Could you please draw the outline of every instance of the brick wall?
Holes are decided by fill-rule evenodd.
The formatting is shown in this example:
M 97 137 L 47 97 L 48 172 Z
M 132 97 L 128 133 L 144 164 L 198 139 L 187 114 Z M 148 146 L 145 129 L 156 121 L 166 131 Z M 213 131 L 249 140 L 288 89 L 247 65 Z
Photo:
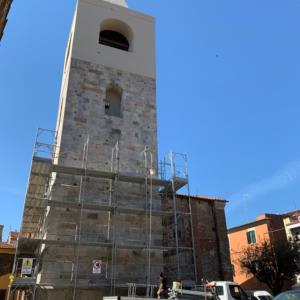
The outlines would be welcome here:
M 216 201 L 198 198 L 200 199 L 192 199 L 192 212 L 195 243 L 195 250 L 197 273 L 197 281 L 200 282 L 201 278 L 205 278 L 209 280 L 232 280 L 232 271 L 230 259 L 229 246 L 227 235 L 227 229 L 224 209 L 225 205 L 225 202 Z
M 222 200 L 214 199 L 203 197 L 191 197 L 191 204 L 192 214 L 195 256 L 195 264 L 194 261 L 194 257 L 189 257 L 187 254 L 183 261 L 181 257 L 181 262 L 186 265 L 192 260 L 194 270 L 189 270 L 196 273 L 196 282 L 201 284 L 201 279 L 205 278 L 209 280 L 232 280 L 232 269 L 230 259 L 229 245 L 228 240 L 225 214 L 224 210 L 226 201 Z M 179 236 L 179 245 L 182 245 L 186 247 L 191 246 L 192 236 L 192 230 L 189 222 L 184 222 L 184 226 L 180 226 L 179 230 L 185 229 Z M 177 211 L 183 211 L 187 212 L 189 203 L 188 201 L 189 197 L 184 195 L 177 195 Z M 183 222 L 179 219 L 178 223 L 179 225 Z M 193 255 L 190 251 L 189 256 Z

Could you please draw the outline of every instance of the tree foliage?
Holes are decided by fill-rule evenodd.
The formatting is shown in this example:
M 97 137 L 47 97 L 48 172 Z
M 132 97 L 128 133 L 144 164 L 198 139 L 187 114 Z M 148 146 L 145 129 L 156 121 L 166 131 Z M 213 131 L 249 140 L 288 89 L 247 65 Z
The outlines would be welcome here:
M 294 242 L 276 243 L 271 244 L 266 241 L 264 243 L 252 245 L 245 249 L 243 254 L 239 261 L 242 268 L 247 274 L 252 274 L 261 282 L 266 284 L 275 295 L 279 294 L 282 290 L 286 280 L 291 281 L 295 280 L 295 275 L 300 274 L 300 249 L 298 244 Z

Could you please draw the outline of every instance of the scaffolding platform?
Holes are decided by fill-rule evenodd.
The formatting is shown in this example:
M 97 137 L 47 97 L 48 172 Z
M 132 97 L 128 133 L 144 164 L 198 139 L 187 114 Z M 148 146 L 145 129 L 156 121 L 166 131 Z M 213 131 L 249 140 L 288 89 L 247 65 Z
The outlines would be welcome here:
M 11 287 L 17 286 L 26 287 L 34 286 L 36 283 L 36 278 L 32 278 L 26 277 L 24 278 L 15 278 L 13 282 L 11 283 Z
M 45 187 L 47 184 L 52 173 L 59 173 L 63 174 L 116 180 L 123 182 L 137 183 L 141 184 L 146 183 L 151 184 L 160 188 L 159 193 L 171 193 L 174 187 L 175 192 L 187 184 L 187 179 L 183 178 L 175 177 L 171 180 L 161 179 L 157 177 L 146 177 L 138 174 L 119 172 L 105 171 L 65 166 L 53 164 L 52 159 L 34 156 L 32 162 L 27 193 L 25 201 L 24 212 L 22 226 L 22 232 L 27 233 L 38 232 L 40 222 L 44 211 L 47 206 L 65 207 L 76 208 L 81 208 L 82 204 L 78 202 L 48 200 L 45 194 Z M 106 205 L 85 203 L 82 208 L 94 210 L 112 211 L 114 207 Z M 125 213 L 131 213 L 135 212 L 141 214 L 145 214 L 147 210 L 138 209 L 134 209 L 128 208 L 119 208 L 119 211 Z M 153 210 L 153 215 L 166 215 L 171 214 L 174 212 L 157 211 Z
M 47 245 L 68 246 L 72 247 L 78 244 L 78 240 L 57 240 L 53 239 L 31 238 L 23 238 L 19 238 L 18 251 L 24 253 L 28 248 L 33 253 L 35 249 L 41 245 Z M 110 242 L 93 241 L 89 241 L 81 240 L 80 243 L 80 247 L 100 247 L 111 248 L 113 244 Z M 147 245 L 138 243 L 128 243 L 130 244 L 123 243 L 119 243 L 117 248 L 126 249 L 147 249 Z M 156 250 L 167 251 L 176 249 L 176 246 L 172 247 L 173 246 L 158 246 L 152 245 L 150 249 Z M 192 250 L 192 247 L 181 247 L 177 247 L 181 250 Z M 27 252 L 30 253 L 30 251 Z

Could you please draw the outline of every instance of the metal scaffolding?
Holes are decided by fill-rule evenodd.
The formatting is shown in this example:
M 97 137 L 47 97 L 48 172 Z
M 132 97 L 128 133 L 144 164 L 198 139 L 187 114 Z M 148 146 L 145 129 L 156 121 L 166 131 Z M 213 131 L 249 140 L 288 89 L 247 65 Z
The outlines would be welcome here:
M 144 171 L 140 173 L 129 173 L 120 171 L 120 151 L 118 141 L 112 150 L 109 169 L 103 170 L 94 169 L 89 167 L 89 154 L 90 140 L 88 135 L 83 146 L 81 166 L 77 167 L 58 163 L 58 147 L 56 143 L 57 134 L 53 131 L 42 129 L 38 129 L 33 155 L 22 220 L 13 270 L 14 279 L 11 284 L 8 299 L 17 299 L 19 293 L 25 293 L 29 299 L 35 299 L 37 291 L 41 294 L 48 289 L 72 288 L 73 300 L 77 299 L 78 290 L 84 288 L 96 289 L 101 288 L 107 288 L 113 296 L 119 288 L 128 287 L 131 294 L 136 292 L 136 288 L 143 286 L 148 297 L 153 296 L 155 283 L 150 275 L 160 267 L 170 276 L 176 274 L 176 280 L 187 280 L 194 284 L 196 275 L 191 205 L 189 195 L 187 155 L 173 152 L 159 164 L 160 168 L 156 169 L 151 151 L 146 146 L 142 154 L 144 161 Z M 144 251 L 146 255 L 145 267 L 146 279 L 143 284 L 133 281 L 129 274 L 126 282 L 118 278 L 118 252 L 127 250 Z M 122 239 L 119 233 L 122 228 L 120 215 L 131 216 L 138 216 L 145 221 L 146 242 Z M 106 256 L 102 269 L 101 276 L 92 275 L 86 271 L 86 266 L 92 263 L 82 259 L 80 253 L 83 248 L 95 248 L 105 250 Z M 120 200 L 124 191 L 124 184 L 140 187 L 144 192 L 144 205 L 119 205 Z M 48 224 L 47 219 L 51 213 L 55 215 L 57 211 L 62 214 L 71 211 L 79 218 L 64 223 L 68 231 L 58 234 L 58 229 L 51 232 L 50 228 L 54 224 Z M 88 213 L 93 217 L 93 212 L 106 214 L 107 224 L 101 224 L 104 234 L 92 232 L 85 228 L 83 220 L 84 215 Z M 74 252 L 74 258 L 54 261 L 45 258 L 45 248 L 50 247 L 66 247 Z M 100 201 L 86 199 L 86 193 L 90 180 L 101 181 Z M 162 222 L 162 239 L 158 242 L 153 237 L 153 228 L 154 217 Z M 70 194 L 78 196 L 77 200 L 64 198 L 58 199 L 54 197 L 56 189 L 66 189 Z M 176 196 L 177 190 L 186 187 L 188 203 L 182 208 Z M 32 274 L 22 274 L 22 264 L 23 258 L 33 258 Z M 41 271 L 47 263 L 55 270 L 56 264 L 62 270 L 59 275 L 57 271 L 45 271 L 46 277 L 41 276 Z M 155 260 L 151 257 L 155 251 L 163 254 L 163 264 L 156 265 Z M 190 226 L 191 239 L 185 243 L 183 235 L 184 226 Z M 56 184 L 65 177 L 67 182 Z M 178 159 L 183 163 L 183 167 L 177 164 Z M 71 183 L 78 179 L 78 183 Z

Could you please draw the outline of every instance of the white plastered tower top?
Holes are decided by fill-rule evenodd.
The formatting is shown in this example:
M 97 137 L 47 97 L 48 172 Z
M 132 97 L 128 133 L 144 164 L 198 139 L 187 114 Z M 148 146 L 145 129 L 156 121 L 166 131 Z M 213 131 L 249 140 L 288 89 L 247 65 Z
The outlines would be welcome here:
M 70 36 L 71 38 L 71 47 L 70 56 L 73 58 L 105 66 L 130 73 L 141 75 L 147 77 L 156 78 L 155 57 L 155 19 L 148 15 L 134 11 L 116 3 L 122 3 L 126 5 L 125 0 L 78 0 Z M 129 51 L 124 51 L 99 43 L 99 35 L 102 30 L 112 30 L 120 33 L 129 41 Z
M 125 0 L 104 0 L 104 1 L 112 3 L 118 5 L 125 7 L 129 7 L 128 6 Z

